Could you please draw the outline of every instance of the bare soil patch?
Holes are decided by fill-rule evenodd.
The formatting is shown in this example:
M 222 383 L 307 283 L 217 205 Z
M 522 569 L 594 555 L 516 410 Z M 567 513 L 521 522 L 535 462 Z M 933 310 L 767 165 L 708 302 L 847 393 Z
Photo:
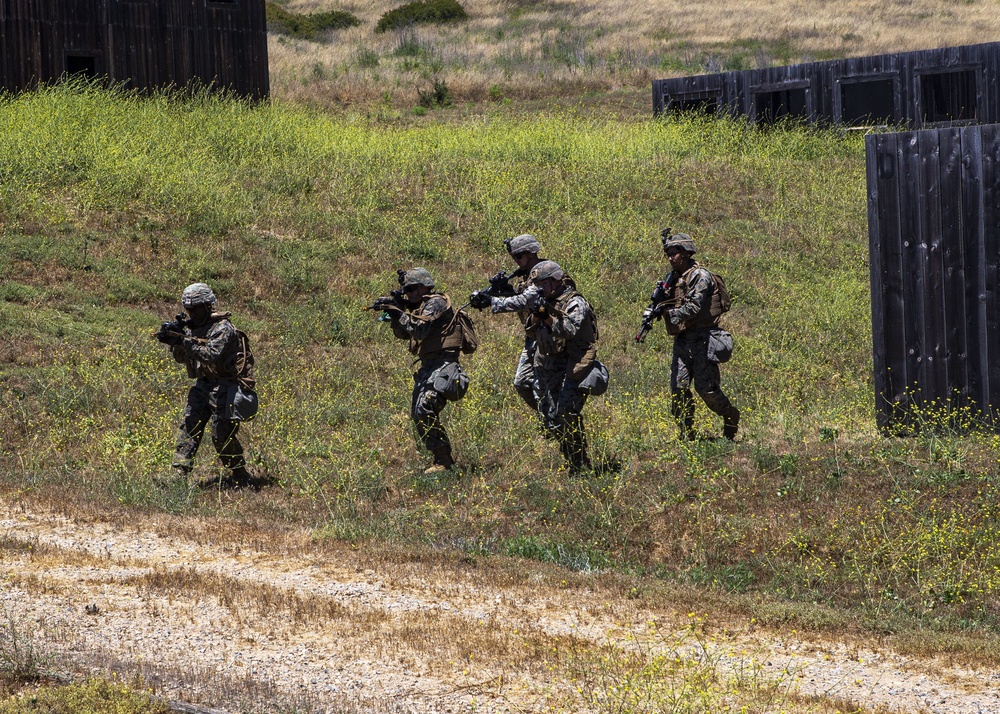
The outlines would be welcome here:
M 305 530 L 269 534 L 163 515 L 114 518 L 80 517 L 4 505 L 0 510 L 0 554 L 4 577 L 0 597 L 9 618 L 32 626 L 34 637 L 58 654 L 60 665 L 75 671 L 143 677 L 161 696 L 228 710 L 263 708 L 276 703 L 321 711 L 494 712 L 539 710 L 561 702 L 560 654 L 602 647 L 652 647 L 651 629 L 680 630 L 689 625 L 691 613 L 647 608 L 595 575 L 583 576 L 529 563 L 475 561 L 458 557 L 423 557 L 315 542 Z M 880 650 L 877 642 L 844 644 L 788 633 L 767 632 L 719 613 L 720 625 L 692 647 L 713 647 L 722 665 L 739 671 L 753 659 L 804 697 L 839 698 L 872 709 L 961 713 L 1000 711 L 1000 672 L 957 667 L 939 659 L 908 657 Z

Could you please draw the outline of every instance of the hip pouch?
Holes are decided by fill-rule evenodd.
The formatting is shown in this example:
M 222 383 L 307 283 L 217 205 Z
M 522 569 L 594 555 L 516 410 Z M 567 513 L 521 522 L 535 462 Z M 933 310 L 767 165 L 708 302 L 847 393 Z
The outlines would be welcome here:
M 595 360 L 590 370 L 584 378 L 578 383 L 578 389 L 593 396 L 599 396 L 605 393 L 608 387 L 609 381 L 609 373 L 605 365 L 599 361 Z
M 726 331 L 720 328 L 714 328 L 709 331 L 708 353 L 707 354 L 709 360 L 716 363 L 726 363 L 731 357 L 734 347 L 732 335 Z
M 234 421 L 249 421 L 255 417 L 259 408 L 259 399 L 255 390 L 241 385 L 237 382 L 233 382 L 227 389 L 224 413 L 225 418 Z
M 441 393 L 447 401 L 458 401 L 464 397 L 468 389 L 469 379 L 459 363 L 455 361 L 446 363 L 434 372 L 432 382 L 434 391 Z

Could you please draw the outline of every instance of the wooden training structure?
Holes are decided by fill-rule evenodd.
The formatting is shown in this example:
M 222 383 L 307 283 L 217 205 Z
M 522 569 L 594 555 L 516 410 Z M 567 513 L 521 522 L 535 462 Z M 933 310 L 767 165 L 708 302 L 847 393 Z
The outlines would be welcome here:
M 1000 92 L 997 85 L 1000 74 L 1000 42 L 800 64 L 782 67 L 727 72 L 653 81 L 653 113 L 696 111 L 714 115 L 744 116 L 761 123 L 770 123 L 785 117 L 853 126 L 902 125 L 915 129 L 943 126 L 1000 122 Z
M 69 76 L 105 77 L 117 85 L 138 89 L 201 87 L 230 91 L 239 96 L 261 100 L 269 95 L 265 0 L 0 0 L 0 88 L 14 93 Z
M 878 425 L 888 431 L 906 431 L 926 418 L 928 404 L 949 409 L 970 408 L 996 429 L 1000 405 L 1000 124 L 868 135 L 866 145 L 875 387 Z

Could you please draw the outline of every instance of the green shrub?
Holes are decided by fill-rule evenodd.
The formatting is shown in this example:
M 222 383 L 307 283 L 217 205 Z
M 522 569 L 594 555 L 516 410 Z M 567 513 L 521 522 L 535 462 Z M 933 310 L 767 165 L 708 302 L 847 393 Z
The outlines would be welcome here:
M 419 105 L 426 108 L 445 107 L 451 106 L 452 102 L 451 97 L 450 90 L 444 80 L 438 78 L 434 78 L 432 85 L 429 89 L 418 89 L 418 97 Z
M 170 709 L 166 704 L 153 700 L 149 694 L 133 691 L 121 684 L 96 679 L 85 683 L 45 688 L 29 696 L 17 696 L 0 702 L 0 714 L 28 714 L 44 712 L 51 714 L 72 714 L 82 712 L 93 714 L 168 714 Z
M 468 15 L 464 8 L 455 0 L 417 0 L 414 2 L 408 3 L 387 12 L 380 18 L 375 28 L 375 32 L 383 32 L 408 26 L 414 24 L 439 23 L 467 19 Z
M 361 21 L 351 13 L 344 11 L 332 11 L 308 14 L 302 14 L 292 13 L 274 2 L 266 2 L 266 16 L 268 28 L 277 33 L 286 35 L 300 39 L 315 40 L 319 38 L 322 33 L 329 30 L 342 29 L 359 25 Z

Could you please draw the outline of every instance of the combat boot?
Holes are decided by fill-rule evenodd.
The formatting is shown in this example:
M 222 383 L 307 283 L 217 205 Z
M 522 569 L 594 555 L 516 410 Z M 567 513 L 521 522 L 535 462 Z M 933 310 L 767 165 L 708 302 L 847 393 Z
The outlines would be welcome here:
M 682 441 L 696 441 L 697 435 L 693 428 L 695 411 L 695 407 L 693 399 L 693 395 L 689 388 L 672 394 L 671 401 L 671 413 L 678 425 L 679 431 L 679 439 Z
M 230 488 L 245 488 L 254 485 L 254 478 L 252 473 L 244 466 L 240 466 L 232 469 L 231 474 L 222 481 L 223 487 Z
M 679 430 L 679 434 L 678 438 L 682 441 L 697 441 L 697 433 L 693 427 L 693 423 L 680 422 L 678 425 Z
M 432 464 L 424 470 L 424 474 L 432 474 L 441 472 L 452 468 L 455 462 L 452 457 L 450 446 L 447 445 L 434 448 L 432 452 L 434 459 Z
M 737 434 L 740 418 L 740 411 L 734 406 L 732 406 L 724 420 L 723 436 L 728 440 L 734 441 Z
M 164 487 L 168 487 L 176 483 L 187 483 L 188 475 L 191 469 L 181 465 L 173 465 L 170 476 L 164 475 L 158 475 L 154 476 L 154 482 L 157 486 Z

